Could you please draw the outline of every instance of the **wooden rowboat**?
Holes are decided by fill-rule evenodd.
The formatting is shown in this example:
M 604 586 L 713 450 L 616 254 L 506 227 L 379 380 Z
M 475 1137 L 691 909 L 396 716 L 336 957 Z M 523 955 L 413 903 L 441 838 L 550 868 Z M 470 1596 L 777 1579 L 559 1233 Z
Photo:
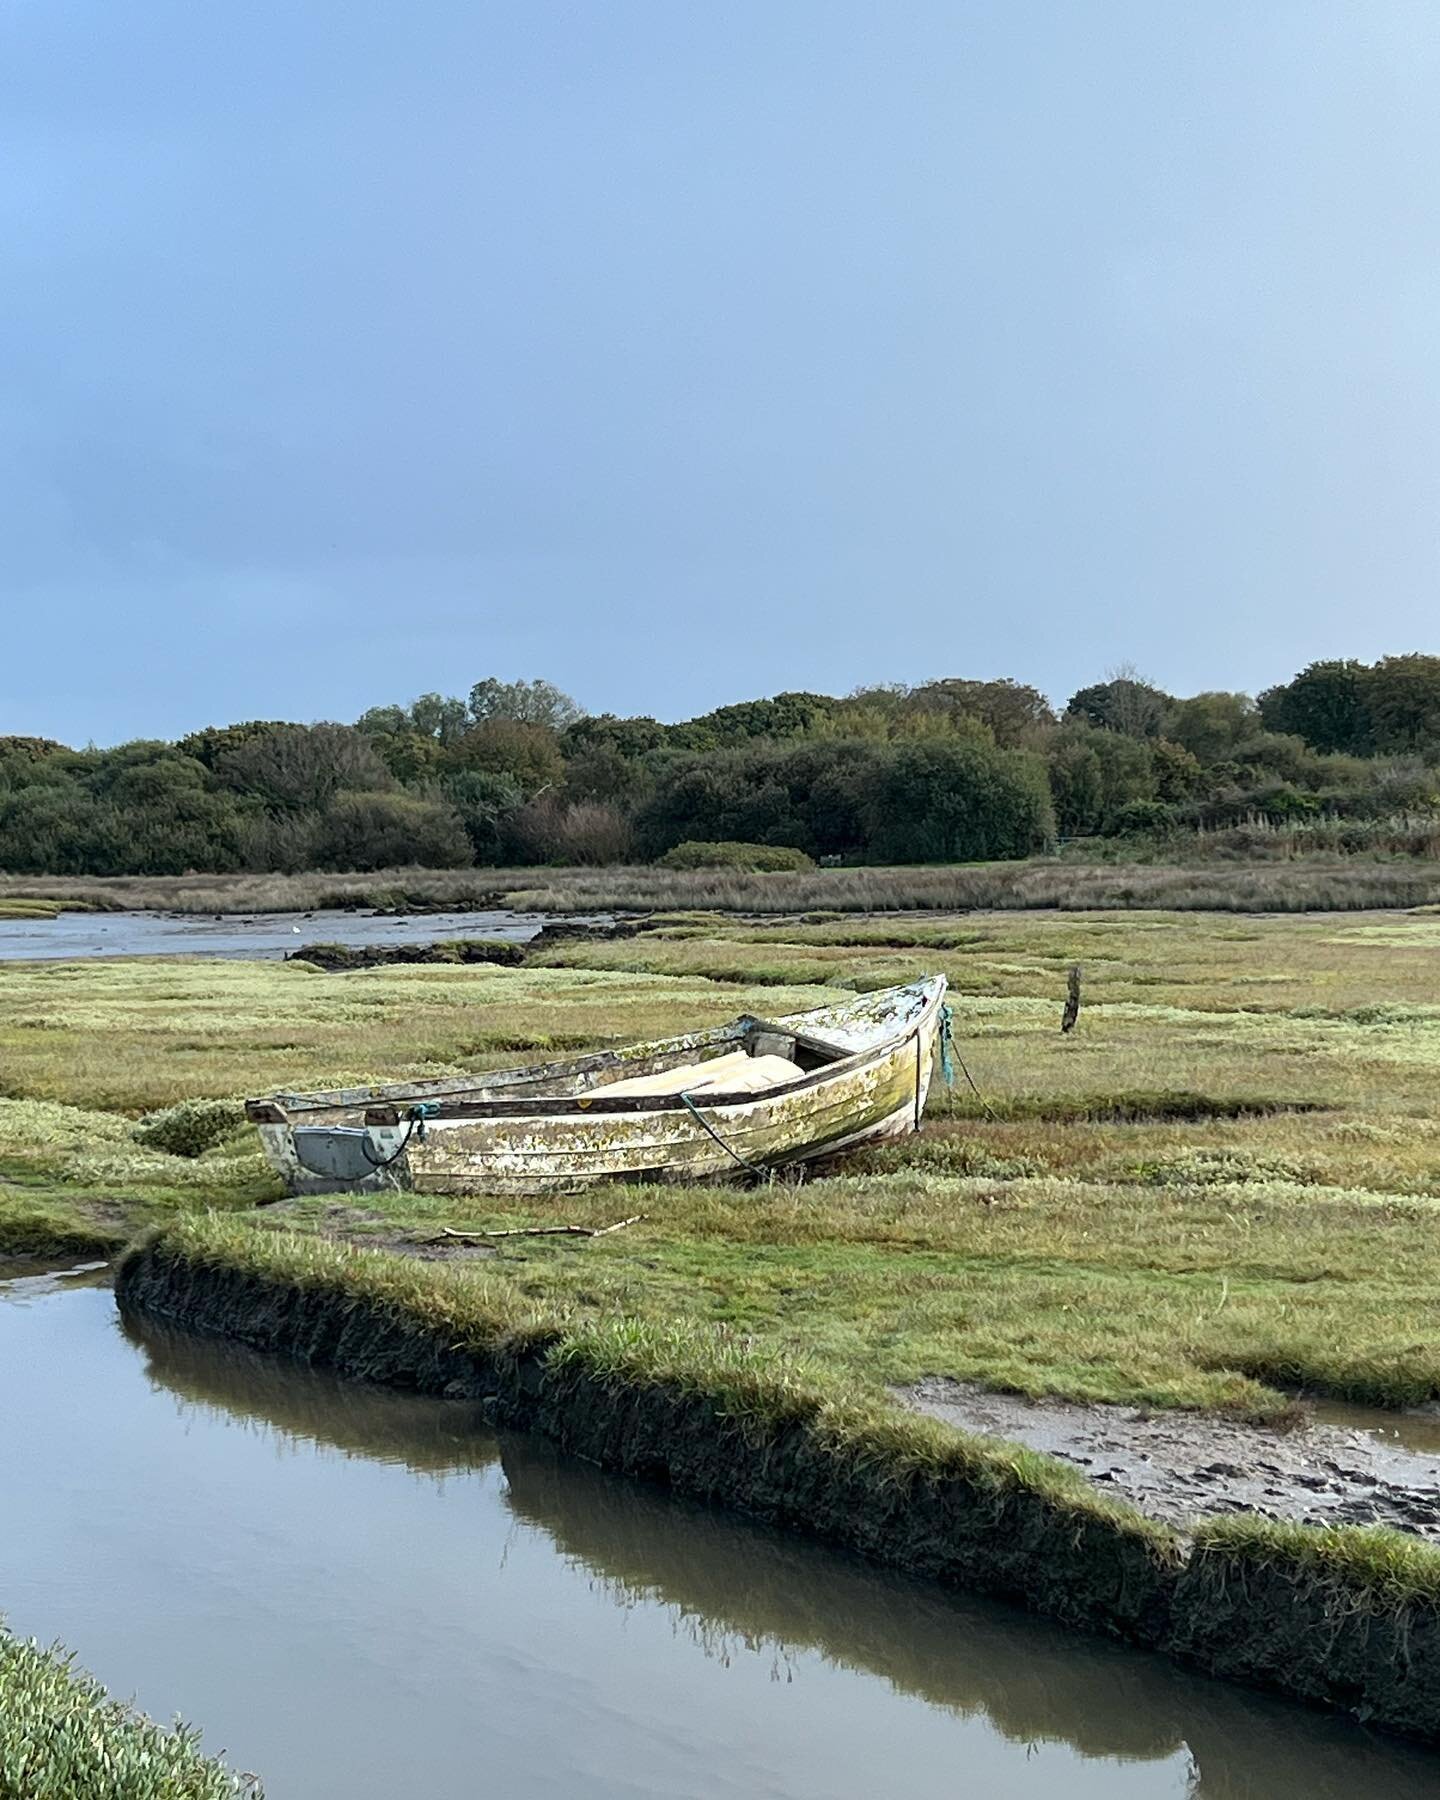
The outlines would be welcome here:
M 528 1194 L 566 1191 L 603 1181 L 715 1179 L 805 1162 L 919 1129 L 936 1053 L 948 1028 L 945 977 L 937 976 L 810 1011 L 765 1021 L 748 1015 L 707 1031 L 561 1062 L 458 1078 L 304 1094 L 284 1093 L 246 1103 L 274 1167 L 295 1194 L 401 1187 L 436 1193 Z

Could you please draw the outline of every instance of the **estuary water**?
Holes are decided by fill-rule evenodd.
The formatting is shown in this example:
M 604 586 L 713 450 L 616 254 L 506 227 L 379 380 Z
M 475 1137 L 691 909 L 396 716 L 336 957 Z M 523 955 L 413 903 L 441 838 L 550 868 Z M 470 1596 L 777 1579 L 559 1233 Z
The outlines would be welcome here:
M 474 1795 L 530 1800 L 1102 1800 L 1411 1800 L 1440 1795 L 1440 1761 L 1351 1724 L 1181 1671 L 1160 1659 L 1068 1633 L 1003 1607 L 945 1593 L 565 1460 L 536 1441 L 488 1433 L 471 1407 L 361 1388 L 212 1342 L 123 1323 L 97 1270 L 58 1280 L 0 1264 L 0 1604 L 19 1633 L 63 1640 L 116 1693 L 203 1726 L 207 1748 L 264 1777 L 269 1800 L 467 1800 Z
M 308 943 L 338 943 L 355 946 L 385 946 L 465 938 L 527 941 L 545 926 L 549 915 L 502 910 L 394 915 L 339 909 L 306 913 L 193 915 L 146 912 L 116 913 L 62 913 L 52 919 L 0 919 L 0 960 L 44 960 L 137 955 L 198 955 L 248 959 L 279 958 Z

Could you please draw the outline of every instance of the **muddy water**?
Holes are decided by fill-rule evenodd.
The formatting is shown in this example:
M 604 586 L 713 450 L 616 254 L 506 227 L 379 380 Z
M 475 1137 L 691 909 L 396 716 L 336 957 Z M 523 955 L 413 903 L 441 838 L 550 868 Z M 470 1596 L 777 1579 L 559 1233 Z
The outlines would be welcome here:
M 1365 1432 L 1383 1444 L 1433 1458 L 1440 1457 L 1440 1410 L 1432 1406 L 1398 1411 L 1343 1401 L 1321 1400 L 1312 1403 L 1316 1418 L 1326 1424 L 1349 1430 Z
M 150 913 L 63 914 L 48 920 L 0 920 L 0 960 L 49 960 L 127 955 L 188 954 L 248 959 L 281 957 L 305 943 L 339 943 L 347 945 L 392 945 L 471 937 L 523 942 L 536 934 L 547 921 L 547 915 L 504 910 L 414 914 L 401 917 L 346 910 L 297 913 L 199 916 Z
M 1040 1800 L 1349 1800 L 1360 1795 L 1405 1800 L 1440 1794 L 1440 1761 L 1329 1718 L 1181 1672 L 1160 1660 L 1063 1633 L 1003 1608 L 952 1597 L 567 1463 L 535 1443 L 487 1435 L 468 1408 L 347 1386 L 223 1347 L 121 1326 L 106 1290 L 23 1278 L 0 1291 L 0 1600 L 19 1631 L 63 1638 L 104 1681 L 164 1717 L 179 1709 L 240 1767 L 263 1771 L 272 1800 L 392 1800 L 391 1796 L 705 1800 Z

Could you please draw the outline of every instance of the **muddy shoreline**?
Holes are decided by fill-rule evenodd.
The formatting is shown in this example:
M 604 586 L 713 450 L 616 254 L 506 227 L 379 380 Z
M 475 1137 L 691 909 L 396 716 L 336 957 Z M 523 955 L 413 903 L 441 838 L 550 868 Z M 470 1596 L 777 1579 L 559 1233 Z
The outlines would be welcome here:
M 1440 1457 L 1379 1440 L 1369 1432 L 1308 1419 L 1285 1431 L 1203 1414 L 1052 1400 L 1033 1401 L 934 1376 L 895 1393 L 902 1405 L 970 1433 L 1023 1445 L 1076 1467 L 1103 1492 L 1125 1501 L 1149 1517 L 1184 1531 L 1198 1519 L 1246 1513 L 1311 1526 L 1380 1525 L 1440 1544 Z

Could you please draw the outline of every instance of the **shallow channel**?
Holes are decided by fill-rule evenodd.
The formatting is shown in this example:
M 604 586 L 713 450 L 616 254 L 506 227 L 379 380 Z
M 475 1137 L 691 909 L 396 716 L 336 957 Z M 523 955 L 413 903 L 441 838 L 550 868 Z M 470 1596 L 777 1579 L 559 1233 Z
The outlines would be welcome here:
M 62 913 L 52 919 L 0 919 L 0 960 L 58 960 L 129 955 L 199 955 L 246 959 L 276 959 L 309 942 L 383 946 L 466 938 L 523 942 L 540 932 L 550 915 L 502 910 L 395 915 L 336 909 L 303 914 L 185 915 L 144 912 L 116 913 Z
M 1412 1800 L 1440 1794 L 1440 1759 L 1323 1715 L 1181 1671 L 1160 1659 L 1063 1632 L 1003 1607 L 950 1595 L 565 1461 L 537 1442 L 487 1433 L 470 1407 L 357 1387 L 218 1344 L 123 1324 L 96 1272 L 50 1282 L 16 1264 L 0 1266 L 0 1601 L 16 1631 L 62 1640 L 116 1692 L 203 1725 L 206 1747 L 265 1777 L 269 1800 L 379 1800 L 383 1796 L 719 1800 L 941 1800 L 1353 1800 Z

